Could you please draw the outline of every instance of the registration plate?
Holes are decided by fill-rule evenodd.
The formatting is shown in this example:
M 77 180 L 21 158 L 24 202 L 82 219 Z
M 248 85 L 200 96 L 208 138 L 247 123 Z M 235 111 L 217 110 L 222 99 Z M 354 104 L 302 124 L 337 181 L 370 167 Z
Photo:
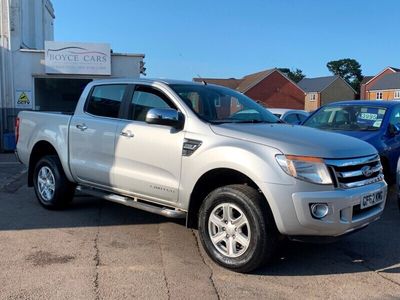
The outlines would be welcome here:
M 370 207 L 374 205 L 383 201 L 384 199 L 384 195 L 383 191 L 377 191 L 379 192 L 375 192 L 363 195 L 361 198 L 360 208 L 362 209 Z

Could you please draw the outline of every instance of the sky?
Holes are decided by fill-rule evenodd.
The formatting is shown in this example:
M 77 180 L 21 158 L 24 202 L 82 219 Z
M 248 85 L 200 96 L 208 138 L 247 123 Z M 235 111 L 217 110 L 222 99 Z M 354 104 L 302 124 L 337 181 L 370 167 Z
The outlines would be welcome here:
M 346 58 L 356 59 L 362 66 L 363 75 L 374 75 L 388 66 L 400 67 L 400 24 L 398 16 L 400 9 L 400 0 L 270 0 L 174 0 L 112 0 L 52 0 L 55 11 L 55 41 L 62 41 L 109 43 L 114 52 L 145 54 L 146 72 L 148 77 L 190 80 L 194 77 L 240 78 L 251 73 L 276 67 L 299 68 L 309 77 L 327 76 L 331 75 L 326 66 L 328 61 Z

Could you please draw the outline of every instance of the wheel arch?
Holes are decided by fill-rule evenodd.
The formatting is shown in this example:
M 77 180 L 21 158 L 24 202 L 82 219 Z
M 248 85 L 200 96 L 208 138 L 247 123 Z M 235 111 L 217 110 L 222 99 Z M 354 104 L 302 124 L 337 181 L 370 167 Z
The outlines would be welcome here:
M 187 227 L 192 228 L 197 228 L 198 218 L 198 213 L 201 205 L 208 194 L 215 189 L 226 185 L 235 184 L 242 184 L 247 185 L 252 187 L 261 193 L 261 190 L 255 182 L 255 181 L 243 173 L 239 171 L 229 168 L 217 168 L 208 171 L 201 176 L 197 181 L 190 196 L 189 204 L 186 223 Z M 269 207 L 267 200 L 265 199 L 268 207 Z M 266 197 L 263 195 L 264 199 Z
M 37 142 L 32 149 L 29 160 L 28 173 L 28 186 L 31 187 L 33 186 L 33 176 L 35 167 L 38 161 L 43 157 L 47 155 L 56 155 L 59 157 L 57 151 L 50 142 L 44 140 L 40 140 L 42 141 Z

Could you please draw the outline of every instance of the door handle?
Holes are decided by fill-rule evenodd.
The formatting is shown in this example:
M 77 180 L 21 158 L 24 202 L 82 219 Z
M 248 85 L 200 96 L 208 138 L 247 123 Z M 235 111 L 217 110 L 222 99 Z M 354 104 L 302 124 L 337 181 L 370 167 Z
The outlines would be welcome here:
M 77 123 L 76 128 L 82 131 L 84 131 L 89 128 L 84 124 L 78 124 Z
M 134 135 L 131 131 L 127 130 L 129 131 L 121 131 L 120 135 L 126 137 L 130 138 L 134 137 Z

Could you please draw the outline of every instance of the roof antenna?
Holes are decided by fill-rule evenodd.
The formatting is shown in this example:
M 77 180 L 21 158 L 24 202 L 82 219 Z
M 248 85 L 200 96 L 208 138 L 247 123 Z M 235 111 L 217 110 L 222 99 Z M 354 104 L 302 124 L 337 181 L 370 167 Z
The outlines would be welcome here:
M 198 73 L 197 75 L 198 77 L 204 85 L 207 85 L 207 83 Z

